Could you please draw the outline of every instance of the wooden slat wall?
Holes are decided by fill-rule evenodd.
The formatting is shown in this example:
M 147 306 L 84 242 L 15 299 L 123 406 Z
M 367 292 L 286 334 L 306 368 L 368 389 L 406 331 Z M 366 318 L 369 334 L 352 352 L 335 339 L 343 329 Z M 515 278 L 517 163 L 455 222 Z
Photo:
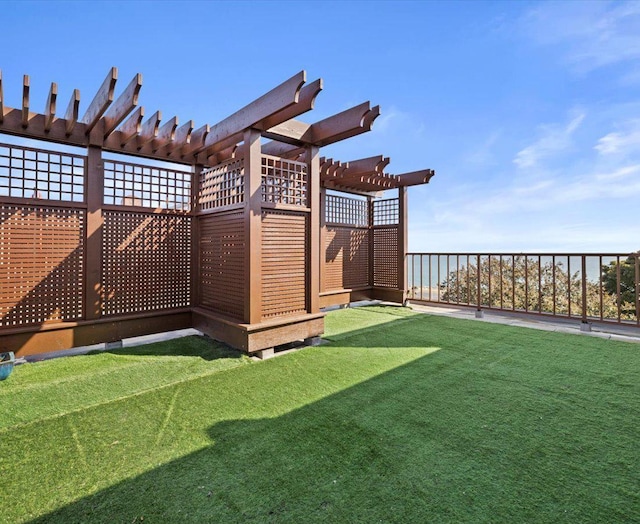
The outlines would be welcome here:
M 398 226 L 392 226 L 390 227 L 379 227 L 373 229 L 374 241 L 374 259 L 373 268 L 374 286 L 379 287 L 398 288 Z
M 244 261 L 245 239 L 243 210 L 227 213 L 216 213 L 199 218 L 200 238 L 199 246 L 200 258 L 200 267 L 201 305 L 215 311 L 237 319 L 242 320 L 244 312 L 244 288 L 245 284 Z
M 148 213 L 138 213 L 123 211 L 104 211 L 103 243 L 103 299 L 105 316 L 186 307 L 190 306 L 190 263 L 191 217 Z
M 369 262 L 368 228 L 360 228 L 333 226 L 327 226 L 325 240 L 325 264 L 324 268 L 325 274 L 324 287 L 323 291 L 328 291 L 364 287 L 368 286 Z
M 306 279 L 308 214 L 303 213 L 268 210 L 262 210 L 262 271 L 263 285 L 262 289 L 263 301 L 263 318 L 300 314 L 306 312 Z
M 86 218 L 85 210 L 56 208 L 45 206 L 31 206 L 0 204 L 0 327 L 14 327 L 44 323 L 48 321 L 68 321 L 81 319 L 83 311 L 83 291 L 82 278 L 84 255 L 83 241 Z

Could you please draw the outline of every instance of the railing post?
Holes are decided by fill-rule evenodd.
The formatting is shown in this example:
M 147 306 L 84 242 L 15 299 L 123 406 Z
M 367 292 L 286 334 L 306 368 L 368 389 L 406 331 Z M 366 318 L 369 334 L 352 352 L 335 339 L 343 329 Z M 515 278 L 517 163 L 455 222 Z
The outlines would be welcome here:
M 636 325 L 640 326 L 640 251 L 635 254 L 634 258 L 636 262 L 635 281 L 634 279 L 635 286 L 634 288 L 636 292 Z
M 481 306 L 481 257 L 479 253 L 477 256 L 477 309 L 475 315 L 476 318 L 483 318 L 483 312 Z
M 587 282 L 586 255 L 581 255 L 581 262 L 582 266 L 581 270 L 582 274 L 582 304 L 581 327 L 581 331 L 591 331 L 591 327 L 587 320 Z

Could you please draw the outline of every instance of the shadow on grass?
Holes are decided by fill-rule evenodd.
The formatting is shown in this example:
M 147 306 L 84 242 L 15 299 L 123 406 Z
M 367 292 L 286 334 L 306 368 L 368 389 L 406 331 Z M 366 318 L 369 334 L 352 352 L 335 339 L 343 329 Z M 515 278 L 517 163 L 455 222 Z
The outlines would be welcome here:
M 619 521 L 636 517 L 635 476 L 623 466 L 635 462 L 635 433 L 620 433 L 618 420 L 606 418 L 612 406 L 584 402 L 572 403 L 569 394 L 541 394 L 549 379 L 544 370 L 536 372 L 527 358 L 533 351 L 514 351 L 511 339 L 484 348 L 442 332 L 434 337 L 443 343 L 431 353 L 280 416 L 250 420 L 225 420 L 205 429 L 209 442 L 204 448 L 95 493 L 34 521 L 38 523 L 105 522 L 427 522 L 534 522 Z M 393 349 L 430 346 L 429 317 L 415 317 L 415 321 L 386 326 L 375 339 L 376 346 Z M 365 327 L 342 339 L 335 351 L 366 349 L 373 331 Z M 179 421 L 188 415 L 193 399 L 181 398 L 174 407 L 173 440 L 190 426 Z M 509 381 L 501 377 L 497 365 L 507 357 L 522 359 L 521 366 L 510 371 Z M 600 383 L 598 394 L 606 397 L 615 392 L 615 384 Z M 214 401 L 203 397 L 202 410 L 221 409 Z M 489 329 L 481 326 L 476 333 L 488 333 Z M 162 446 L 171 447 L 168 436 Z M 266 362 L 264 371 L 276 363 Z M 269 396 L 267 387 L 259 394 Z
M 106 353 L 116 355 L 139 356 L 161 356 L 174 357 L 178 356 L 193 357 L 199 357 L 206 361 L 210 361 L 225 358 L 242 358 L 243 354 L 227 345 L 205 336 L 190 336 L 170 340 L 137 346 L 117 348 L 88 352 L 89 355 Z

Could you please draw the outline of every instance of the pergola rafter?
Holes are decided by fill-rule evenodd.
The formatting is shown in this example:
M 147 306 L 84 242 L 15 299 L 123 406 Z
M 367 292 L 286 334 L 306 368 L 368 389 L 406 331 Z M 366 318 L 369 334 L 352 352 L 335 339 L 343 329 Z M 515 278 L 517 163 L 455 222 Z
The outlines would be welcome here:
M 384 170 L 390 162 L 390 158 L 380 155 L 343 163 L 337 160 L 321 158 L 321 181 L 323 186 L 330 189 L 357 192 L 375 192 L 428 183 L 435 174 L 433 170 L 428 169 L 396 175 L 385 173 Z
M 181 125 L 177 116 L 164 120 L 161 111 L 146 111 L 139 103 L 143 75 L 136 74 L 121 92 L 117 92 L 118 70 L 113 67 L 81 114 L 79 90 L 74 89 L 63 116 L 57 116 L 58 86 L 52 82 L 42 114 L 32 111 L 30 76 L 23 76 L 21 106 L 7 107 L 0 73 L 0 133 L 87 148 L 86 155 L 33 146 L 2 144 L 0 154 L 0 198 L 0 234 L 10 250 L 0 266 L 0 291 L 11 300 L 9 310 L 0 303 L 0 345 L 28 353 L 71 347 L 81 341 L 85 345 L 165 330 L 192 327 L 248 352 L 264 351 L 274 346 L 323 333 L 323 307 L 366 298 L 401 302 L 406 299 L 407 186 L 426 183 L 434 175 L 431 169 L 396 175 L 384 172 L 390 160 L 382 155 L 345 162 L 320 156 L 320 148 L 369 131 L 381 109 L 366 102 L 310 124 L 297 118 L 312 109 L 323 86 L 321 78 L 307 84 L 304 70 L 217 123 L 197 126 L 192 119 Z M 104 157 L 105 151 L 177 163 L 183 167 Z M 73 251 L 55 246 L 59 228 Z M 34 261 L 37 273 L 30 266 L 34 250 L 48 253 Z M 379 199 L 389 189 L 398 191 L 396 195 Z

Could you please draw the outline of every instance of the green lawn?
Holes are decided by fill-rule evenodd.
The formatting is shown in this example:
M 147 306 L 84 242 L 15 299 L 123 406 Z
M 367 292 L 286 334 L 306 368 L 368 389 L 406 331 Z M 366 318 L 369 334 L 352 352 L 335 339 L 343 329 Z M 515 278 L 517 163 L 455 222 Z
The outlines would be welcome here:
M 640 346 L 592 338 L 417 314 L 403 308 L 373 307 L 335 311 L 326 317 L 328 344 L 256 363 L 205 340 L 194 338 L 132 349 L 20 366 L 0 387 L 0 522 L 240 522 L 640 522 Z

